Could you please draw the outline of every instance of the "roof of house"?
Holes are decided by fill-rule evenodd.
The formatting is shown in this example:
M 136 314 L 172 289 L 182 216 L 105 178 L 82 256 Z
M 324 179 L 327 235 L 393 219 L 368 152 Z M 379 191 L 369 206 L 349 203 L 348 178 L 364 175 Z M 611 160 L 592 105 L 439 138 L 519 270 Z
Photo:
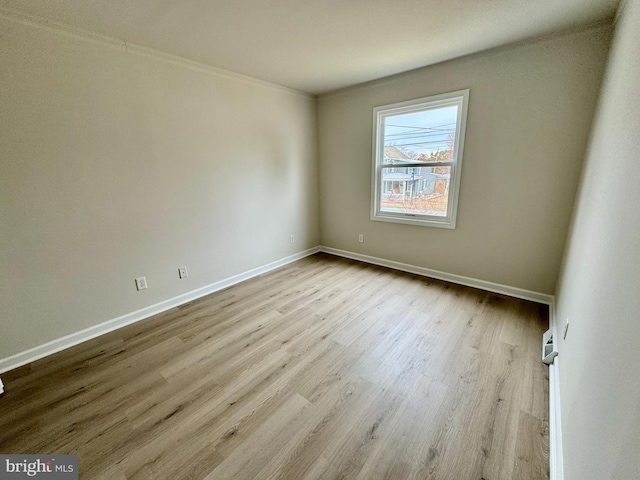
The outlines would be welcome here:
M 385 157 L 396 160 L 410 160 L 410 158 L 396 147 L 392 146 L 385 146 L 384 149 L 384 153 Z
M 395 173 L 388 173 L 383 176 L 383 180 L 386 181 L 409 181 L 411 178 L 411 174 L 393 172 Z M 418 180 L 422 178 L 422 176 L 420 175 L 414 175 L 414 180 Z

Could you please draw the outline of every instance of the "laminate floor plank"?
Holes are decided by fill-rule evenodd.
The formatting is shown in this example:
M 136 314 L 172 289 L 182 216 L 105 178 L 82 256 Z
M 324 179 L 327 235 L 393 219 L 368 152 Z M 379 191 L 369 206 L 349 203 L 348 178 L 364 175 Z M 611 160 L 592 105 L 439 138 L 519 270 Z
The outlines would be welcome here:
M 544 464 L 541 460 L 548 457 L 548 423 L 524 412 L 521 412 L 518 425 L 519 431 L 526 434 L 518 435 L 516 447 L 516 453 L 514 471 L 512 476 L 513 480 L 524 480 L 532 478 L 539 478 L 546 475 Z
M 541 338 L 549 320 L 546 306 L 324 254 L 317 254 L 3 374 L 6 392 L 0 399 L 0 452 L 5 453 L 78 453 L 82 480 L 185 479 L 319 480 L 324 479 L 393 480 L 548 480 L 548 370 L 540 361 Z

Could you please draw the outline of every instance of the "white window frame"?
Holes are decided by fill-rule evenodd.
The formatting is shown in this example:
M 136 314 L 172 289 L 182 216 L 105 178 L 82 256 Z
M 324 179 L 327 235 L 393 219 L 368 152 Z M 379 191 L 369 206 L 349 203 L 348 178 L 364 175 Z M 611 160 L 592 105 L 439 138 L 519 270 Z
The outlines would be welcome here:
M 371 220 L 454 229 L 456 222 L 462 165 L 463 153 L 469 95 L 470 90 L 466 89 L 413 100 L 375 107 L 373 111 L 373 160 L 372 179 Z M 451 166 L 446 216 L 440 216 L 381 211 L 381 183 L 383 169 L 388 167 L 383 167 L 384 155 L 384 133 L 385 117 L 411 113 L 444 107 L 458 105 L 456 124 L 456 134 L 454 144 L 452 160 L 447 162 L 411 162 L 403 163 L 401 167 L 434 167 Z

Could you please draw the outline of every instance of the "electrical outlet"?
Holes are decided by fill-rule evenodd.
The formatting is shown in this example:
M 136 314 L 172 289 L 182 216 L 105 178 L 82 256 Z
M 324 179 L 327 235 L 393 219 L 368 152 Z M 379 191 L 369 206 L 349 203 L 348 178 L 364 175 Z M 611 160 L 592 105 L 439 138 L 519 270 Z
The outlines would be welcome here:
M 358 237 L 358 242 L 360 243 L 364 243 L 364 238 L 363 234 L 359 234 Z
M 183 279 L 189 276 L 188 275 L 187 267 L 185 266 L 183 267 L 178 268 L 179 278 L 182 279 Z
M 145 289 L 147 289 L 147 284 L 146 277 L 143 276 L 143 277 L 136 278 L 135 281 L 136 287 L 138 291 Z
M 292 245 L 295 241 L 295 237 L 294 235 L 290 235 L 290 242 Z
M 567 317 L 566 322 L 564 328 L 563 335 L 563 339 L 566 339 L 569 327 L 569 320 Z

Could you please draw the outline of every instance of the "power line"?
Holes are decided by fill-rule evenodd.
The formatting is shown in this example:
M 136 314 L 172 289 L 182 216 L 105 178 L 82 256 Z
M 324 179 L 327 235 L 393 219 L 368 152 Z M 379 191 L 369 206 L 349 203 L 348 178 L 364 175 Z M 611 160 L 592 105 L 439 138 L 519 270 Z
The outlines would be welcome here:
M 411 143 L 397 143 L 397 141 L 391 141 L 395 143 L 389 143 L 385 142 L 385 146 L 407 146 L 424 145 L 428 145 L 430 144 L 435 145 L 439 145 L 448 146 L 448 142 L 443 140 L 439 141 L 430 141 Z
M 448 135 L 444 135 L 440 133 L 436 134 L 429 134 L 415 133 L 411 134 L 407 133 L 408 134 L 401 134 L 385 135 L 385 140 L 389 139 L 398 140 L 410 139 L 419 138 L 423 138 L 438 137 L 447 140 Z

